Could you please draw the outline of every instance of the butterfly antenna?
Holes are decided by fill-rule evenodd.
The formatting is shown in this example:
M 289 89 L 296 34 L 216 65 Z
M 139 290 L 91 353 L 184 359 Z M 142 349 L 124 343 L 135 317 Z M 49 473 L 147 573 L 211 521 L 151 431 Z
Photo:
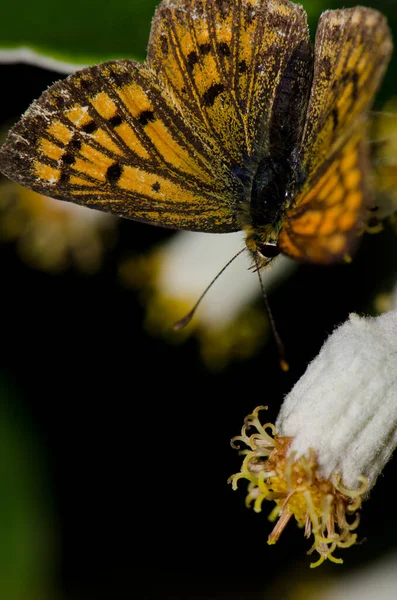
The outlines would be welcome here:
M 190 312 L 181 319 L 176 322 L 173 326 L 173 330 L 178 331 L 182 329 L 189 324 L 201 302 L 211 287 L 236 258 L 242 254 L 247 248 L 243 248 L 232 257 L 224 266 L 206 288 L 199 298 Z
M 280 336 L 277 330 L 275 322 L 270 306 L 267 295 L 260 272 L 260 270 L 257 256 L 255 256 L 256 271 L 258 275 L 259 280 L 266 311 L 268 316 L 269 321 L 273 336 L 276 344 L 279 357 L 280 366 L 283 371 L 286 372 L 289 370 L 289 364 L 286 359 L 285 348 Z

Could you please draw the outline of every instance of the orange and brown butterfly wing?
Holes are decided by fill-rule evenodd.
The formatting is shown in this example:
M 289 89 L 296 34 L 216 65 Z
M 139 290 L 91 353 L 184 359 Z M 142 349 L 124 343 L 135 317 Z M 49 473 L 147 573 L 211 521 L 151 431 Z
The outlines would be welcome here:
M 160 84 L 155 74 L 144 65 L 128 60 L 119 60 L 84 69 L 51 87 L 30 107 L 21 120 L 11 131 L 0 152 L 0 166 L 3 173 L 24 186 L 51 197 L 115 213 L 121 216 L 173 228 L 218 232 L 237 230 L 234 208 L 241 192 L 237 181 L 223 164 L 216 159 L 193 130 L 188 127 L 184 118 Z
M 263 155 L 269 152 L 269 127 L 278 85 L 294 50 L 302 44 L 310 45 L 306 16 L 302 6 L 283 0 L 163 0 L 157 10 L 153 21 L 148 53 L 148 63 L 156 71 L 175 99 L 216 155 L 229 165 L 241 164 L 243 160 L 256 152 Z
M 367 179 L 369 170 L 367 144 L 363 141 L 361 131 L 353 136 L 317 170 L 316 175 L 297 198 L 295 206 L 287 211 L 287 217 L 279 238 L 279 246 L 282 252 L 298 260 L 327 264 L 347 260 L 354 251 L 358 241 L 359 228 L 362 227 L 363 208 L 367 204 L 368 190 L 368 183 Z
M 294 203 L 286 212 L 284 224 L 279 237 L 279 244 L 282 251 L 297 259 L 324 263 L 331 263 L 346 259 L 354 249 L 366 218 L 366 209 L 370 195 L 368 176 L 369 166 L 366 129 L 368 112 L 388 63 L 392 47 L 391 37 L 385 18 L 376 11 L 361 7 L 327 12 L 321 16 L 316 36 L 314 76 L 307 114 L 307 119 L 301 147 L 301 161 L 306 174 L 306 182 Z

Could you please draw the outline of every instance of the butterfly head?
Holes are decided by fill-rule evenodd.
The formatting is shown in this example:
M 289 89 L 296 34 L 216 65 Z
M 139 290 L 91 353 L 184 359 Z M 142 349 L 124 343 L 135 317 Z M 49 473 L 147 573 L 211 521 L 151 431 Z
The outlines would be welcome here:
M 272 259 L 279 255 L 281 251 L 278 245 L 278 237 L 275 231 L 269 227 L 257 227 L 247 226 L 244 228 L 246 235 L 246 244 L 247 248 L 253 257 L 255 263 L 259 268 L 263 268 L 270 263 Z

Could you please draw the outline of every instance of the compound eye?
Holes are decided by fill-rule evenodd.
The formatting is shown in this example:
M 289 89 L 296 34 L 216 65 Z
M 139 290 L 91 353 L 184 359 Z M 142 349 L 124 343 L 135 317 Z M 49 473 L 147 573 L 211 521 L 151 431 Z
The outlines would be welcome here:
M 265 258 L 273 258 L 279 255 L 281 252 L 280 248 L 275 244 L 264 244 L 259 247 L 258 248 L 258 252 Z

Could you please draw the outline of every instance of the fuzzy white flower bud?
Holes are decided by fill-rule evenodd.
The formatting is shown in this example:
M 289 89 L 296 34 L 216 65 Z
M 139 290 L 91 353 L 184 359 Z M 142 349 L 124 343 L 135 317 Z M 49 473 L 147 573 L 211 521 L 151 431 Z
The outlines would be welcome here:
M 241 471 L 230 479 L 235 489 L 240 478 L 249 479 L 247 505 L 253 504 L 255 511 L 261 511 L 263 500 L 273 500 L 276 505 L 271 514 L 271 520 L 278 520 L 267 543 L 274 544 L 293 515 L 307 536 L 314 535 L 314 542 L 310 552 L 317 551 L 321 557 L 310 566 L 317 566 L 327 559 L 337 562 L 343 562 L 333 554 L 335 550 L 353 545 L 357 536 L 353 532 L 360 522 L 357 511 L 397 445 L 397 309 L 375 318 L 362 318 L 354 314 L 328 338 L 318 355 L 285 399 L 275 426 L 271 424 L 262 425 L 259 416 L 260 407 L 247 417 L 241 435 L 233 439 L 248 446 Z
M 328 338 L 317 357 L 311 363 L 304 374 L 285 399 L 276 422 L 277 433 L 281 436 L 294 437 L 290 451 L 295 452 L 297 458 L 307 453 L 309 448 L 314 448 L 324 477 L 329 478 L 333 472 L 340 474 L 343 484 L 350 488 L 358 487 L 359 477 L 364 476 L 370 490 L 397 445 L 397 309 L 376 317 L 360 317 L 354 314 Z

